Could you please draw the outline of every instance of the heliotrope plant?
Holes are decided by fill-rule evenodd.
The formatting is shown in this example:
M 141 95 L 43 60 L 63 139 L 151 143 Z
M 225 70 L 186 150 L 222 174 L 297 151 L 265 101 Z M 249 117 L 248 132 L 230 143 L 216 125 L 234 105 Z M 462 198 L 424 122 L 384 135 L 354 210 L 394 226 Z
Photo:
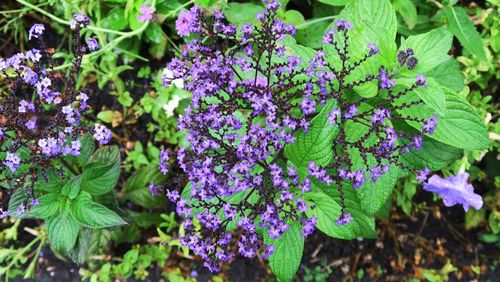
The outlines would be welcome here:
M 466 102 L 438 83 L 429 72 L 450 58 L 445 53 L 449 50 L 438 50 L 420 38 L 407 38 L 396 51 L 395 37 L 396 31 L 395 16 L 389 1 L 374 1 L 365 8 L 363 1 L 353 1 L 323 35 L 324 49 L 318 51 L 296 44 L 293 39 L 295 27 L 276 17 L 281 4 L 273 0 L 265 0 L 265 11 L 256 15 L 255 22 L 236 26 L 227 22 L 223 13 L 217 10 L 210 14 L 195 6 L 179 15 L 176 25 L 178 35 L 190 38 L 180 57 L 172 60 L 165 70 L 165 86 L 182 81 L 186 90 L 192 92 L 192 102 L 179 121 L 179 130 L 186 130 L 190 147 L 178 150 L 176 161 L 190 179 L 182 193 L 165 185 L 151 184 L 152 193 L 164 188 L 169 199 L 176 203 L 176 212 L 185 218 L 179 241 L 203 259 L 210 271 L 219 271 L 221 263 L 229 261 L 237 254 L 250 258 L 260 253 L 270 260 L 271 267 L 280 280 L 290 280 L 300 264 L 304 237 L 310 236 L 316 227 L 334 238 L 374 237 L 374 215 L 390 202 L 390 195 L 399 174 L 416 173 L 419 182 L 425 183 L 430 173 L 429 151 L 436 146 L 453 146 L 466 149 L 484 149 L 488 143 L 484 126 Z M 464 124 L 473 125 L 479 139 L 476 143 L 464 145 L 444 134 L 456 134 L 460 126 L 454 123 L 454 113 L 447 113 L 448 100 L 458 103 L 470 117 Z M 444 195 L 445 203 L 458 203 L 480 208 L 480 196 L 474 194 L 470 185 L 463 189 L 475 195 L 471 198 L 458 192 L 449 193 L 453 187 L 433 176 L 426 189 Z M 169 152 L 162 151 L 159 168 L 165 174 L 174 161 Z M 422 36 L 426 40 L 443 40 L 431 33 Z M 388 11 L 383 16 L 376 12 L 381 8 Z M 468 183 L 461 176 L 454 182 Z
M 81 39 L 80 31 L 90 24 L 90 19 L 82 14 L 75 14 L 70 23 L 74 39 L 73 46 L 74 60 L 71 68 L 67 74 L 58 70 L 55 61 L 51 59 L 54 49 L 48 48 L 44 39 L 45 25 L 35 24 L 29 29 L 29 40 L 37 42 L 41 49 L 32 49 L 5 59 L 0 58 L 1 77 L 7 91 L 0 93 L 0 177 L 2 186 L 9 189 L 5 195 L 0 217 L 11 216 L 17 218 L 35 217 L 45 219 L 50 242 L 54 249 L 62 253 L 69 253 L 74 247 L 79 233 L 84 227 L 97 228 L 125 223 L 117 214 L 92 200 L 92 195 L 101 195 L 114 188 L 119 175 L 119 152 L 117 147 L 103 147 L 94 152 L 94 140 L 101 144 L 107 144 L 111 138 L 111 131 L 101 124 L 93 125 L 82 118 L 90 108 L 86 91 L 77 87 L 77 77 L 83 56 L 99 49 L 97 41 L 92 38 Z

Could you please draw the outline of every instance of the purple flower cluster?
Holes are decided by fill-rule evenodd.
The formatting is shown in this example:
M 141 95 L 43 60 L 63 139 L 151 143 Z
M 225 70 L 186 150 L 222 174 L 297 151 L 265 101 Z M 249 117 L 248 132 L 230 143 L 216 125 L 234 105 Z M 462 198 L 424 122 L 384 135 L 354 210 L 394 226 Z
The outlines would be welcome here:
M 230 25 L 220 11 L 215 11 L 212 16 L 207 16 L 198 5 L 181 13 L 176 23 L 178 35 L 193 37 L 183 49 L 181 59 L 175 58 L 167 65 L 164 83 L 167 88 L 175 80 L 183 80 L 185 90 L 192 92 L 192 102 L 179 120 L 179 130 L 186 130 L 190 149 L 181 148 L 177 154 L 178 165 L 189 176 L 189 194 L 166 189 L 167 198 L 176 203 L 177 213 L 185 217 L 184 228 L 185 234 L 179 238 L 182 245 L 187 246 L 203 259 L 210 271 L 218 271 L 220 262 L 225 262 L 235 256 L 230 246 L 234 246 L 243 257 L 254 257 L 260 248 L 267 258 L 272 253 L 273 247 L 265 244 L 257 230 L 262 230 L 264 236 L 273 239 L 281 237 L 290 227 L 291 222 L 301 222 L 303 237 L 313 233 L 317 218 L 305 215 L 308 210 L 314 208 L 314 203 L 305 201 L 304 194 L 312 189 L 313 179 L 336 187 L 340 190 L 342 207 L 336 224 L 347 224 L 353 219 L 345 208 L 342 183 L 349 183 L 354 188 L 361 188 L 367 180 L 375 182 L 390 169 L 391 165 L 399 165 L 399 156 L 422 146 L 422 135 L 399 131 L 391 126 L 390 120 L 406 120 L 396 110 L 416 105 L 392 106 L 398 99 L 418 87 L 426 85 L 425 77 L 419 75 L 410 88 L 395 90 L 394 74 L 383 68 L 377 73 L 368 75 L 358 82 L 347 82 L 347 78 L 359 65 L 381 52 L 375 44 L 366 45 L 366 56 L 357 62 L 349 62 L 347 34 L 353 27 L 349 21 L 341 20 L 334 23 L 335 28 L 326 32 L 322 42 L 332 44 L 340 58 L 340 69 L 327 59 L 328 54 L 319 50 L 309 62 L 288 53 L 285 38 L 295 34 L 295 28 L 275 17 L 280 3 L 274 0 L 264 0 L 266 9 L 256 16 L 257 24 Z M 338 106 L 326 115 L 331 125 L 339 125 L 339 133 L 332 146 L 336 152 L 348 152 L 348 156 L 338 154 L 332 163 L 323 168 L 311 161 L 306 169 L 307 175 L 299 177 L 298 171 L 285 157 L 284 148 L 296 140 L 294 133 L 309 130 L 312 118 L 330 100 L 336 100 Z M 387 99 L 375 107 L 366 107 L 362 99 L 353 103 L 346 90 L 376 79 Z M 367 133 L 355 140 L 347 139 L 346 128 L 348 121 L 357 126 L 367 128 Z M 437 120 L 431 118 L 427 121 L 421 120 L 427 133 L 432 134 Z M 160 170 L 167 172 L 168 153 L 161 151 Z M 363 162 L 363 167 L 355 167 L 351 160 L 356 153 Z M 238 228 L 238 237 L 230 235 L 233 228 Z M 196 227 L 195 220 L 201 224 L 201 230 Z
M 83 45 L 80 36 L 80 28 L 89 25 L 88 17 L 77 13 L 72 22 L 72 28 L 74 28 L 76 56 L 73 69 L 67 77 L 62 73 L 54 69 L 54 64 L 50 57 L 52 51 L 46 45 L 43 39 L 44 26 L 40 24 L 33 25 L 30 30 L 30 39 L 37 39 L 41 48 L 15 54 L 8 59 L 0 58 L 0 69 L 8 87 L 8 92 L 0 96 L 0 172 L 8 171 L 7 177 L 16 178 L 18 183 L 24 183 L 26 178 L 31 178 L 32 186 L 36 181 L 39 169 L 51 167 L 51 160 L 68 156 L 79 156 L 81 148 L 80 139 L 81 135 L 92 130 L 81 122 L 81 117 L 89 108 L 87 103 L 88 97 L 81 89 L 77 89 L 75 81 L 82 57 L 87 50 L 96 50 L 97 41 L 90 39 L 87 46 Z M 96 125 L 94 137 L 101 145 L 109 142 L 111 135 L 110 130 L 101 125 Z M 33 186 L 27 198 L 33 198 Z M 26 200 L 24 207 L 32 206 L 36 201 L 30 204 Z

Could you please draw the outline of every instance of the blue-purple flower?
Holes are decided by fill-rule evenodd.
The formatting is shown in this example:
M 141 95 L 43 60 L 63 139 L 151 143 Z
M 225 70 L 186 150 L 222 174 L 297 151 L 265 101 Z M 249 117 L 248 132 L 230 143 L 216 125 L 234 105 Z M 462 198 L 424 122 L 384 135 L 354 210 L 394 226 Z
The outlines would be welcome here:
M 446 207 L 449 207 L 458 204 L 462 205 L 465 211 L 468 211 L 470 206 L 478 210 L 482 207 L 483 203 L 482 197 L 479 195 L 474 193 L 474 189 L 472 185 L 468 183 L 469 173 L 460 173 L 456 175 L 444 179 L 437 175 L 431 176 L 426 184 L 425 182 L 423 189 L 427 191 L 432 192 L 441 196 Z

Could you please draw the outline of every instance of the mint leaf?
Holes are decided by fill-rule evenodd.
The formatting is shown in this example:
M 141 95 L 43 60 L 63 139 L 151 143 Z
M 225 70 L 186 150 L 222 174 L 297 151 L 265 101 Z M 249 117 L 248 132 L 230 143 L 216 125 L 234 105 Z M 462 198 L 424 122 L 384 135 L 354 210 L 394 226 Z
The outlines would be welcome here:
M 43 195 L 38 198 L 40 204 L 32 207 L 30 211 L 27 212 L 28 215 L 37 218 L 48 218 L 54 215 L 58 212 L 60 204 L 59 199 L 60 195 L 56 193 L 50 193 Z
M 483 45 L 481 36 L 476 29 L 473 23 L 470 19 L 465 10 L 461 7 L 456 6 L 454 7 L 447 7 L 444 9 L 448 23 L 448 28 L 458 39 L 463 46 L 472 54 L 477 56 L 481 60 L 487 60 L 486 54 Z
M 333 139 L 337 136 L 339 129 L 337 125 L 330 125 L 330 122 L 327 116 L 336 106 L 336 101 L 332 100 L 328 100 L 316 117 L 311 120 L 310 126 L 307 132 L 300 131 L 295 134 L 296 141 L 286 146 L 284 152 L 286 157 L 297 167 L 306 167 L 312 160 L 319 166 L 327 165 L 333 157 L 333 151 L 332 147 L 333 143 Z
M 69 201 L 61 205 L 61 209 L 60 214 L 49 217 L 46 221 L 46 228 L 51 246 L 58 252 L 65 254 L 69 252 L 74 246 L 79 232 L 79 224 L 74 220 L 69 211 Z
M 86 192 L 82 192 L 75 200 L 71 207 L 71 213 L 77 222 L 84 226 L 91 228 L 102 228 L 109 227 L 126 224 L 124 220 L 113 211 L 99 204 L 92 201 L 92 196 Z
M 315 216 L 317 219 L 316 227 L 324 233 L 334 238 L 344 239 L 348 240 L 361 237 L 372 238 L 376 238 L 375 223 L 374 218 L 366 213 L 362 208 L 358 197 L 354 191 L 346 184 L 343 189 L 345 198 L 346 211 L 352 215 L 353 219 L 349 224 L 343 225 L 337 225 L 335 221 L 339 216 L 341 211 L 340 196 L 335 185 L 329 186 L 313 181 L 312 184 L 312 191 L 304 195 L 304 198 L 308 203 L 310 207 L 314 206 L 315 208 L 310 209 L 306 212 L 309 217 Z
M 289 229 L 278 239 L 274 240 L 265 235 L 265 244 L 270 244 L 274 245 L 275 249 L 274 253 L 269 258 L 269 265 L 279 281 L 291 281 L 294 277 L 300 265 L 303 253 L 304 245 L 304 239 L 301 233 L 302 229 L 300 222 L 294 221 L 289 223 Z
M 71 179 L 67 182 L 65 183 L 61 190 L 61 194 L 68 197 L 69 199 L 73 199 L 77 197 L 80 190 L 81 176 L 76 176 Z
M 120 158 L 118 146 L 106 146 L 97 150 L 92 156 L 89 162 L 84 169 L 81 182 L 81 190 L 86 191 L 93 195 L 101 195 L 111 190 L 116 186 L 120 173 Z
M 82 166 L 82 167 L 86 165 L 95 149 L 95 144 L 93 138 L 90 134 L 86 134 L 81 137 L 80 136 L 80 141 L 81 145 L 80 154 L 77 158 L 78 165 Z

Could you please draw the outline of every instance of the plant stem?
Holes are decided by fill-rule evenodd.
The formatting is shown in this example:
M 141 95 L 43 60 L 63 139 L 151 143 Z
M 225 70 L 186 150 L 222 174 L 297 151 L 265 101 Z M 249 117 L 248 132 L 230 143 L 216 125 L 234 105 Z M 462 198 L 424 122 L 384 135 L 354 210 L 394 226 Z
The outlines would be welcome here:
M 332 16 L 328 16 L 311 20 L 307 21 L 296 26 L 296 29 L 300 29 L 305 28 L 312 24 L 319 22 L 335 19 L 339 15 L 336 15 Z

